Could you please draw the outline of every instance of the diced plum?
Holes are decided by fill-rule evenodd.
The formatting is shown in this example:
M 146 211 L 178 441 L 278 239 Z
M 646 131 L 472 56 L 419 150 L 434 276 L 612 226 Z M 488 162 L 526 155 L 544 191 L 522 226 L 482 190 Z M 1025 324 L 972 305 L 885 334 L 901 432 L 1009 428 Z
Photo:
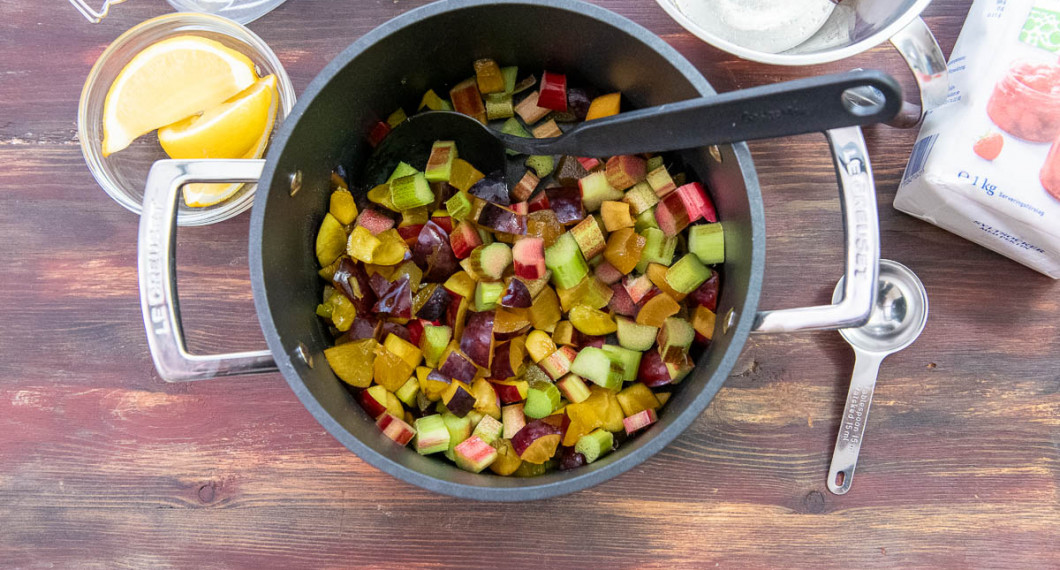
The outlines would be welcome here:
M 720 279 L 717 271 L 712 270 L 711 276 L 695 290 L 689 294 L 688 298 L 698 305 L 700 305 L 716 313 L 718 296 L 720 288 Z
M 637 380 L 651 388 L 667 385 L 671 383 L 672 379 L 669 371 L 660 354 L 654 350 L 647 350 L 643 355 L 637 373 Z
M 416 245 L 412 248 L 413 260 L 424 272 L 423 278 L 427 281 L 438 282 L 443 281 L 459 270 L 459 266 L 450 243 L 449 236 L 439 225 L 432 221 L 428 221 L 420 232 Z
M 539 193 L 527 202 L 528 204 L 530 213 L 543 210 L 550 210 L 550 204 L 547 193 L 544 191 Z
M 397 230 L 400 237 L 411 247 L 415 245 L 418 240 L 418 237 L 423 227 L 423 224 L 418 224 L 409 226 L 399 227 Z
M 419 318 L 434 322 L 439 322 L 444 319 L 454 296 L 446 289 L 440 285 L 435 287 L 425 303 L 419 310 L 416 315 Z
M 511 204 L 511 199 L 505 178 L 503 172 L 496 171 L 490 173 L 485 177 L 474 184 L 469 190 L 470 194 L 499 205 L 508 206 Z
M 332 282 L 337 289 L 350 299 L 359 314 L 369 315 L 377 299 L 370 285 L 369 279 L 362 265 L 347 257 L 341 260 L 333 276 Z
M 611 310 L 620 315 L 631 317 L 635 317 L 639 308 L 633 301 L 626 289 L 621 283 L 616 283 L 612 285 L 613 295 L 608 305 Z
M 542 463 L 553 455 L 563 434 L 563 430 L 548 418 L 529 421 L 511 438 L 511 442 L 517 454 L 525 460 L 534 463 Z M 544 442 L 549 444 L 553 453 L 548 453 L 547 449 L 534 451 L 542 451 L 541 455 L 548 455 L 544 457 L 539 456 L 530 458 L 526 457 L 528 451 L 534 443 L 540 439 L 551 437 L 552 441 Z
M 460 348 L 474 363 L 489 370 L 492 351 L 494 322 L 496 310 L 475 313 L 471 313 L 468 317 L 460 342 Z
M 540 107 L 556 111 L 562 112 L 567 110 L 567 80 L 566 75 L 547 71 L 543 71 L 541 80 L 538 100 L 536 104 Z
M 574 447 L 563 447 L 559 454 L 560 458 L 557 468 L 564 471 L 571 470 L 584 466 L 587 463 L 584 455 L 576 451 Z
M 564 225 L 573 224 L 581 221 L 586 216 L 586 212 L 583 203 L 580 189 L 571 187 L 561 187 L 559 188 L 546 189 L 545 193 L 552 210 L 556 213 L 557 218 L 560 223 Z
M 576 88 L 568 88 L 567 95 L 568 111 L 574 115 L 575 120 L 581 121 L 585 119 L 591 103 L 591 99 L 585 89 Z
M 444 376 L 448 378 L 453 378 L 468 383 L 472 382 L 478 371 L 473 362 L 466 356 L 459 351 L 453 349 L 438 371 Z
M 505 292 L 500 302 L 501 306 L 508 308 L 529 308 L 532 304 L 532 297 L 529 290 L 524 282 L 517 277 L 510 278 Z
M 402 318 L 407 319 L 412 317 L 412 296 L 411 289 L 408 276 L 392 284 L 385 294 L 380 295 L 379 299 L 373 307 L 373 311 L 377 314 L 386 314 L 393 318 Z
M 392 334 L 406 341 L 412 342 L 412 336 L 407 326 L 396 323 L 385 321 L 381 323 L 377 340 L 383 341 L 388 335 Z
M 525 215 L 519 214 L 513 211 L 499 206 L 491 202 L 487 202 L 483 208 L 478 218 L 479 225 L 499 232 L 516 235 L 526 235 L 527 231 L 527 219 Z

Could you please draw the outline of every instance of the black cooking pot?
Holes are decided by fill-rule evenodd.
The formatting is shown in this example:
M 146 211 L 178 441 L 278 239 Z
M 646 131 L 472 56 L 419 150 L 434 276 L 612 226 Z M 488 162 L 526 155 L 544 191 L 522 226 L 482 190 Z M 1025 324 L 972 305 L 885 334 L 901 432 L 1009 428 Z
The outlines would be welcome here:
M 363 459 L 396 477 L 431 490 L 466 498 L 509 501 L 545 498 L 583 489 L 630 469 L 664 447 L 698 417 L 725 381 L 751 332 L 777 332 L 858 326 L 867 320 L 875 290 L 879 251 L 875 192 L 862 134 L 857 127 L 828 131 L 839 178 L 847 241 L 845 299 L 837 305 L 768 312 L 757 312 L 765 259 L 765 233 L 762 200 L 746 144 L 686 150 L 680 154 L 684 164 L 709 185 L 725 229 L 726 259 L 714 341 L 673 395 L 656 424 L 611 454 L 584 468 L 532 478 L 514 478 L 465 472 L 452 465 L 398 446 L 384 436 L 328 367 L 322 353 L 332 340 L 314 310 L 323 293 L 314 251 L 315 235 L 328 204 L 330 172 L 340 163 L 355 175 L 372 151 L 365 137 L 371 126 L 399 105 L 414 109 L 424 91 L 464 80 L 474 59 L 486 57 L 532 69 L 549 69 L 567 73 L 574 83 L 596 86 L 603 92 L 619 91 L 632 106 L 649 106 L 715 94 L 705 79 L 675 50 L 643 28 L 604 9 L 575 0 L 451 0 L 415 9 L 377 28 L 351 45 L 318 75 L 274 137 L 266 160 L 167 160 L 156 163 L 149 174 L 139 235 L 140 290 L 149 343 L 158 371 L 165 381 L 183 381 L 279 369 L 304 405 L 332 435 Z M 179 186 L 185 182 L 258 181 L 250 233 L 250 269 L 256 309 L 270 350 L 226 355 L 190 355 L 185 348 L 176 298 L 174 272 L 175 224 Z

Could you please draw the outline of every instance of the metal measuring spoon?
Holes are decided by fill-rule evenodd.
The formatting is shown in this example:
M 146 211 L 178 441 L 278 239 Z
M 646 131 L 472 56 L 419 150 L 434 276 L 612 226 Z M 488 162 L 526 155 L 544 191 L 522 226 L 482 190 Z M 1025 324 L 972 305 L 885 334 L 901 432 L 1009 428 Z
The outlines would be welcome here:
M 924 328 L 928 313 L 928 300 L 924 285 L 910 269 L 897 262 L 881 259 L 879 265 L 878 294 L 868 322 L 863 327 L 842 329 L 839 332 L 855 351 L 856 360 L 827 481 L 827 487 L 833 494 L 846 494 L 850 489 L 865 430 L 870 405 L 880 365 L 885 357 L 912 344 Z M 833 303 L 841 299 L 843 282 L 842 278 L 833 293 Z

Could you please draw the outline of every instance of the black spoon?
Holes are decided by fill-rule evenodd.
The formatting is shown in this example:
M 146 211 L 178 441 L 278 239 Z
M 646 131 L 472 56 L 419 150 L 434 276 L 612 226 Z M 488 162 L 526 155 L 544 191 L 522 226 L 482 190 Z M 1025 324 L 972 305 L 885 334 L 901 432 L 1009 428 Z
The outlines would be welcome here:
M 466 115 L 447 111 L 426 112 L 412 116 L 386 136 L 370 158 L 365 172 L 367 181 L 372 184 L 382 183 L 400 160 L 423 165 L 435 140 L 456 140 L 459 155 L 484 172 L 503 171 L 505 163 L 505 148 L 531 155 L 569 155 L 599 157 L 647 152 L 659 152 L 740 141 L 787 136 L 885 122 L 897 114 L 902 104 L 901 87 L 891 76 L 879 71 L 857 70 L 845 73 L 808 78 L 741 90 L 626 112 L 610 117 L 580 123 L 559 137 L 541 139 L 525 138 L 500 133 Z

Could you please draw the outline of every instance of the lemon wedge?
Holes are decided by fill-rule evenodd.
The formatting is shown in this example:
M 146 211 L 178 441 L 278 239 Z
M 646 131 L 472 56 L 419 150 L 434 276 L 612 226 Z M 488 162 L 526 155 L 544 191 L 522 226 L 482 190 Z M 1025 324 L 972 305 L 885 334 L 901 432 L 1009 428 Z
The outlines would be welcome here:
M 199 36 L 183 35 L 160 41 L 139 52 L 120 72 L 108 91 L 103 110 L 103 155 L 108 156 L 125 148 L 138 137 L 160 127 L 171 124 L 216 106 L 253 84 L 257 79 L 253 62 L 248 57 L 213 40 Z
M 217 106 L 207 110 L 200 116 L 193 116 L 158 129 L 158 138 L 162 147 L 171 158 L 185 159 L 206 158 L 260 158 L 264 152 L 274 125 L 279 101 L 276 76 L 269 75 Z M 227 199 L 243 185 L 237 184 L 188 184 L 183 187 L 184 202 L 191 207 L 203 207 L 213 205 Z

